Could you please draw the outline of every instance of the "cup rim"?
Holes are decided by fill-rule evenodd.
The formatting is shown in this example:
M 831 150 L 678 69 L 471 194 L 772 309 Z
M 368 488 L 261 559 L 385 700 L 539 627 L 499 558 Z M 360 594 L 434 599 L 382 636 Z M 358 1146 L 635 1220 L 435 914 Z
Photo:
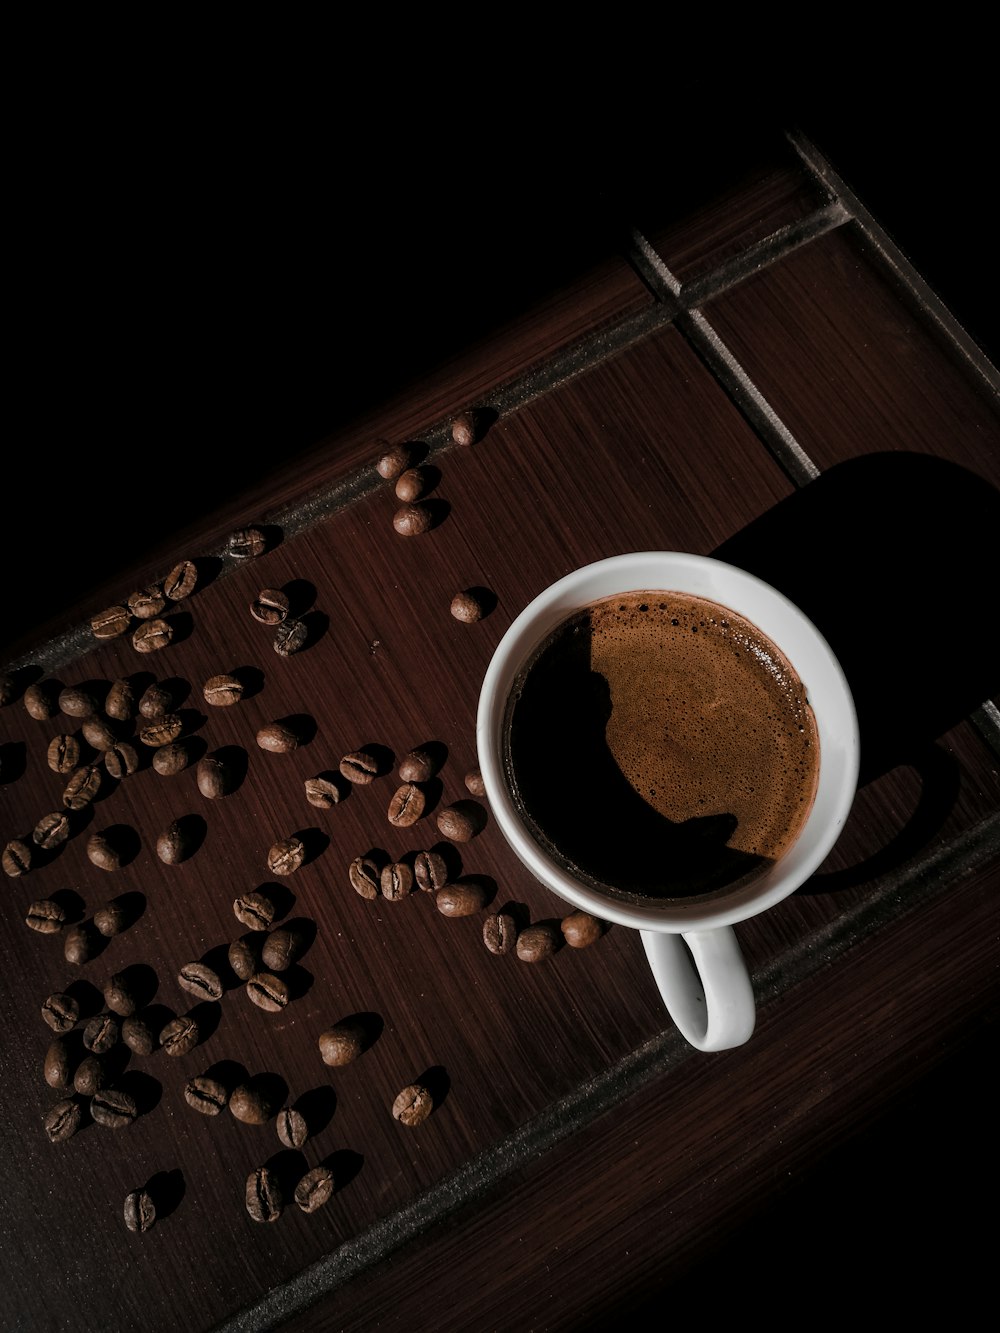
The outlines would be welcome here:
M 708 556 L 663 550 L 631 552 L 604 558 L 571 571 L 541 591 L 516 616 L 496 646 L 482 681 L 477 712 L 477 745 L 479 764 L 490 810 L 510 847 L 538 880 L 570 904 L 610 922 L 641 929 L 681 932 L 731 925 L 762 912 L 803 885 L 831 851 L 850 812 L 857 789 L 860 749 L 857 715 L 849 683 L 829 643 L 805 613 L 780 591 L 746 570 Z M 608 595 L 646 590 L 691 593 L 720 603 L 752 622 L 783 651 L 804 684 L 819 730 L 820 764 L 816 798 L 797 839 L 778 862 L 750 883 L 692 899 L 649 900 L 642 905 L 610 897 L 575 878 L 537 843 L 516 808 L 504 776 L 501 735 L 508 693 L 518 670 L 553 628 L 570 614 Z

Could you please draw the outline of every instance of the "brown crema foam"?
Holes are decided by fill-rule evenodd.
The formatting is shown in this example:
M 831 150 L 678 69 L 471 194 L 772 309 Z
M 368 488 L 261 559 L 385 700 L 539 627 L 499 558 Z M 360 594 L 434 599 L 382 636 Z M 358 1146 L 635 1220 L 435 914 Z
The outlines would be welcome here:
M 651 591 L 607 597 L 565 620 L 543 643 L 519 675 L 508 702 L 505 732 L 505 765 L 516 803 L 537 842 L 574 874 L 619 897 L 688 897 L 732 887 L 761 873 L 793 845 L 813 804 L 818 777 L 819 751 L 815 721 L 801 681 L 781 651 L 747 619 L 711 601 L 675 592 Z

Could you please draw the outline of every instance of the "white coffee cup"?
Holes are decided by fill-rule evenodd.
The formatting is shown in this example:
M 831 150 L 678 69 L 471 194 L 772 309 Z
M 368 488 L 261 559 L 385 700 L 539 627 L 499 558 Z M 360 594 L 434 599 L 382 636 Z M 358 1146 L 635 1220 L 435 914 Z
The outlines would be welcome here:
M 482 684 L 477 717 L 478 758 L 491 813 L 515 853 L 539 881 L 573 906 L 604 920 L 639 930 L 651 970 L 669 1013 L 686 1040 L 702 1051 L 718 1051 L 744 1044 L 753 1032 L 756 1014 L 752 984 L 732 926 L 772 907 L 805 883 L 832 849 L 852 807 L 858 779 L 859 743 L 857 717 L 849 685 L 831 647 L 810 620 L 780 592 L 748 572 L 709 557 L 667 550 L 618 555 L 575 570 L 544 590 L 515 619 L 496 648 Z M 541 847 L 521 816 L 505 774 L 503 734 L 508 697 L 516 678 L 535 650 L 567 617 L 606 597 L 640 590 L 693 594 L 735 611 L 759 629 L 784 654 L 804 686 L 818 729 L 819 767 L 815 801 L 797 837 L 785 854 L 750 882 L 692 899 L 647 899 L 639 903 L 613 897 L 574 876 Z

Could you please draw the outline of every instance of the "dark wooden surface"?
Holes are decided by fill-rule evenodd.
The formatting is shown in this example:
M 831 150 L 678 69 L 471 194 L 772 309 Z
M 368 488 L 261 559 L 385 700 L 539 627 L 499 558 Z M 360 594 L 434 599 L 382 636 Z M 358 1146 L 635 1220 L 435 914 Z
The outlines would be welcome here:
M 107 788 L 58 854 L 6 885 L 0 977 L 5 1036 L 2 1272 L 13 1328 L 565 1329 L 602 1326 L 727 1273 L 740 1296 L 775 1244 L 834 1295 L 890 1262 L 939 1264 L 927 1301 L 943 1301 L 956 1273 L 968 1290 L 982 1252 L 953 1182 L 956 1172 L 995 1177 L 977 1070 L 995 1045 L 998 840 L 997 666 L 990 635 L 1000 460 L 996 371 L 909 269 L 813 142 L 752 123 L 725 139 L 727 152 L 687 159 L 686 190 L 608 191 L 577 234 L 564 228 L 581 198 L 570 195 L 526 231 L 511 196 L 482 195 L 489 227 L 453 226 L 455 273 L 446 289 L 419 228 L 357 223 L 374 259 L 380 234 L 406 249 L 408 283 L 371 278 L 379 307 L 338 362 L 326 337 L 313 341 L 314 362 L 278 377 L 294 408 L 261 382 L 257 426 L 243 397 L 235 433 L 219 417 L 182 430 L 176 404 L 129 389 L 136 487 L 130 487 L 122 411 L 103 472 L 99 446 L 64 466 L 54 540 L 65 576 L 20 585 L 25 607 L 6 622 L 7 657 L 22 674 L 78 683 L 145 673 L 182 682 L 185 723 L 207 748 L 241 747 L 249 765 L 242 787 L 218 803 L 201 798 L 191 770 L 167 779 L 148 769 Z M 749 1045 L 715 1057 L 690 1052 L 665 1017 L 634 935 L 616 927 L 593 948 L 532 967 L 482 947 L 482 916 L 448 921 L 422 893 L 400 903 L 366 903 L 347 884 L 348 861 L 372 847 L 394 857 L 440 841 L 431 813 L 410 831 L 387 824 L 391 772 L 324 813 L 305 803 L 302 782 L 368 742 L 394 760 L 423 740 L 445 747 L 437 804 L 464 797 L 479 682 L 502 631 L 532 595 L 578 563 L 642 546 L 718 553 L 763 573 L 804 604 L 840 652 L 858 697 L 865 741 L 863 784 L 840 845 L 802 892 L 739 929 L 761 1010 Z M 283 1015 L 261 1013 L 232 982 L 188 1057 L 133 1057 L 122 1073 L 144 1113 L 120 1133 L 91 1124 L 61 1146 L 45 1142 L 42 999 L 72 982 L 99 1008 L 104 980 L 127 964 L 150 968 L 160 1015 L 190 1008 L 174 977 L 186 960 L 217 956 L 239 932 L 232 898 L 267 883 L 266 848 L 295 830 L 308 833 L 311 861 L 281 886 L 284 914 L 316 928 Z M 187 555 L 213 573 L 182 608 L 179 639 L 161 654 L 137 655 L 124 640 L 93 646 L 74 627 Z M 314 1133 L 298 1157 L 282 1149 L 273 1128 L 197 1116 L 182 1099 L 185 1079 L 219 1064 L 230 1075 L 269 1073 L 312 1115 Z M 45 767 L 45 743 L 69 721 L 35 722 L 17 700 L 1 711 L 3 841 L 58 806 L 63 783 Z M 31 900 L 63 893 L 84 916 L 123 891 L 143 896 L 138 921 L 81 969 L 22 923 Z M 392 491 L 372 471 L 378 439 L 417 441 L 439 473 L 437 528 L 410 540 L 392 531 Z M 255 1226 L 241 1203 L 246 1172 L 273 1158 L 290 1179 L 318 1161 L 333 1165 L 339 1189 L 325 1210 Z M 495 908 L 513 900 L 533 919 L 559 916 L 561 906 L 515 863 L 489 819 L 481 835 L 453 851 L 457 871 L 488 878 Z M 246 608 L 259 586 L 291 586 L 316 629 L 307 651 L 281 660 Z M 380 1037 L 352 1067 L 329 1071 L 315 1045 L 328 1023 L 358 1010 L 378 1015 Z M 258 519 L 281 538 L 267 555 L 241 567 L 214 560 L 231 528 Z M 188 862 L 164 867 L 153 845 L 173 817 L 202 818 L 205 842 Z M 88 863 L 86 837 L 114 825 L 135 831 L 135 858 L 111 875 Z M 407 1131 L 388 1112 L 396 1091 L 427 1074 L 440 1100 L 427 1124 Z M 154 1230 L 137 1238 L 121 1225 L 124 1193 L 153 1179 L 166 1206 Z M 201 682 L 235 666 L 257 674 L 258 689 L 232 710 L 204 707 Z M 310 740 L 290 756 L 264 753 L 253 740 L 261 723 L 295 714 L 310 719 Z M 496 418 L 473 448 L 448 447 L 449 416 L 473 402 Z M 447 611 L 452 592 L 479 583 L 497 600 L 482 623 L 462 626 Z M 230 273 L 228 339 L 262 293 L 245 268 Z M 220 364 L 246 388 L 254 321 Z M 186 349 L 209 366 L 213 337 L 192 312 Z M 124 494 L 126 550 L 107 541 Z M 290 253 L 284 281 L 305 281 L 306 257 Z M 470 293 L 494 283 L 478 313 Z

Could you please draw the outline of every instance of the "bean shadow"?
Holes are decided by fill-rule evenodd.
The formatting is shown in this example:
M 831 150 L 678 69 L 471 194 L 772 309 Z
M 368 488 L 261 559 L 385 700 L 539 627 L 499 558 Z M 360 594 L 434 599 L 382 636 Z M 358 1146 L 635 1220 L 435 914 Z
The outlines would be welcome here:
M 344 1148 L 336 1150 L 329 1154 L 320 1164 L 330 1169 L 333 1174 L 335 1185 L 335 1189 L 338 1193 L 349 1185 L 360 1173 L 364 1165 L 364 1155 L 353 1150 Z
M 165 1219 L 176 1211 L 184 1197 L 186 1186 L 182 1171 L 178 1168 L 157 1172 L 150 1178 L 145 1187 L 154 1205 L 158 1221 Z
M 336 1111 L 337 1099 L 335 1090 L 330 1085 L 323 1085 L 306 1091 L 295 1102 L 294 1107 L 304 1118 L 308 1127 L 310 1137 L 314 1137 L 328 1127 Z

